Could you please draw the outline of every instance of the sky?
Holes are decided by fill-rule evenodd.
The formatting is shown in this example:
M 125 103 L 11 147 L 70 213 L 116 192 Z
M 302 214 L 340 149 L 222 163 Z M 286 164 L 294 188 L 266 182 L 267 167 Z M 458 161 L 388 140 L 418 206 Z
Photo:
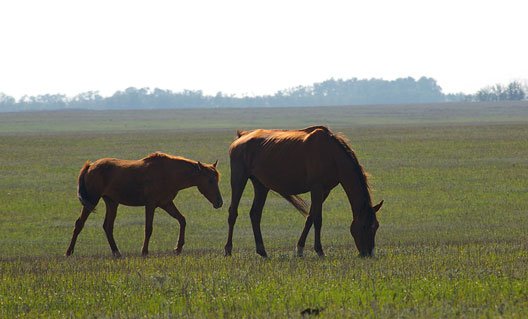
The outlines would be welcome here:
M 521 0 L 448 0 L 438 1 L 420 0 L 305 1 L 271 0 L 264 1 L 198 0 L 192 1 L 46 0 L 0 1 L 0 92 L 18 98 L 24 95 L 32 95 L 61 93 L 71 96 L 88 91 L 99 91 L 104 97 L 131 86 L 167 89 L 177 92 L 184 90 L 202 90 L 206 94 L 224 93 L 240 95 L 272 94 L 281 89 L 311 84 L 333 78 L 380 78 L 388 80 L 410 76 L 416 78 L 423 76 L 435 78 L 445 93 L 472 93 L 488 85 L 528 79 L 528 2 Z

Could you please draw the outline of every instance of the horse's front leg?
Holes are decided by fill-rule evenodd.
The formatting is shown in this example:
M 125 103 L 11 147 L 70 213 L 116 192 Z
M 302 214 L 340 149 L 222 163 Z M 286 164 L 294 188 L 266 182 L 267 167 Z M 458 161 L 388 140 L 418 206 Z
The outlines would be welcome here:
M 229 208 L 228 225 L 228 236 L 227 241 L 224 248 L 225 256 L 231 256 L 232 252 L 232 241 L 234 228 L 238 214 L 238 208 L 243 191 L 247 183 L 248 177 L 243 171 L 240 163 L 236 163 L 231 160 L 231 203 Z
M 322 207 L 323 203 L 326 198 L 325 196 L 325 192 L 318 188 L 316 188 L 311 191 L 311 202 L 310 215 L 313 219 L 313 222 L 315 230 L 315 237 L 314 248 L 316 252 L 320 257 L 324 257 L 325 255 L 322 247 L 321 240 L 322 216 Z
M 254 187 L 254 198 L 252 206 L 250 212 L 250 217 L 256 245 L 256 251 L 259 255 L 263 257 L 267 257 L 267 254 L 264 245 L 260 226 L 263 208 L 269 191 L 264 185 L 254 178 L 251 179 Z
M 320 204 L 316 204 L 314 207 L 314 195 L 312 191 L 312 205 L 310 210 L 310 214 L 306 218 L 305 224 L 302 232 L 297 244 L 296 252 L 298 257 L 303 257 L 304 249 L 306 240 L 308 235 L 311 228 L 314 223 L 314 214 L 312 214 L 312 209 L 314 209 L 318 206 L 320 206 L 320 211 L 321 211 L 320 215 L 322 216 L 322 205 L 328 196 L 331 191 L 322 191 L 322 197 L 320 200 Z M 322 247 L 320 241 L 320 234 L 319 236 L 319 244 L 320 250 L 316 249 L 316 250 L 320 256 L 324 256 L 324 252 L 322 251 Z M 319 190 L 315 190 L 316 193 L 320 192 Z M 316 197 L 320 197 L 317 194 Z M 317 239 L 316 241 L 316 247 L 317 245 Z
M 165 210 L 169 215 L 178 220 L 180 226 L 178 242 L 176 247 L 175 250 L 176 255 L 177 255 L 181 254 L 185 241 L 185 236 L 186 220 L 185 218 L 179 211 L 176 207 L 174 203 L 172 201 L 167 204 L 163 206 L 160 207 Z

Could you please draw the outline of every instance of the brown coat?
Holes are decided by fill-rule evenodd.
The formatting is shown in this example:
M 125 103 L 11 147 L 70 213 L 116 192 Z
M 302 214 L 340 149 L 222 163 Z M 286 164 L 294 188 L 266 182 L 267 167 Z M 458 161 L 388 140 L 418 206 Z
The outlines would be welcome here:
M 366 173 L 344 137 L 334 133 L 324 126 L 314 126 L 298 130 L 273 130 L 259 129 L 251 131 L 241 131 L 237 132 L 238 137 L 230 146 L 232 200 L 230 210 L 228 240 L 225 247 L 226 255 L 231 254 L 232 244 L 232 232 L 236 220 L 239 200 L 248 178 L 252 181 L 255 189 L 255 197 L 250 214 L 258 253 L 266 257 L 266 254 L 260 232 L 260 221 L 263 207 L 267 194 L 270 189 L 280 194 L 295 205 L 300 210 L 308 215 L 303 232 L 297 246 L 298 254 L 302 255 L 306 237 L 313 223 L 315 227 L 315 250 L 320 256 L 324 255 L 320 241 L 320 237 L 322 204 L 332 189 L 339 184 L 343 186 L 351 205 L 354 219 L 351 227 L 351 231 L 361 255 L 369 255 L 373 254 L 375 232 L 379 225 L 374 213 L 381 207 L 381 203 L 373 208 Z M 306 212 L 306 205 L 296 194 L 311 193 L 311 204 L 310 211 Z
M 211 165 L 201 163 L 181 157 L 160 153 L 154 153 L 140 160 L 124 160 L 112 158 L 103 158 L 92 163 L 86 162 L 80 172 L 78 180 L 78 196 L 83 206 L 80 216 L 76 222 L 71 242 L 66 253 L 67 257 L 73 253 L 76 240 L 83 227 L 86 220 L 101 198 L 105 201 L 106 209 L 104 228 L 112 251 L 115 256 L 121 256 L 113 236 L 113 227 L 116 216 L 117 208 L 119 204 L 131 206 L 145 206 L 146 217 L 145 238 L 142 251 L 143 256 L 148 254 L 148 245 L 152 230 L 152 223 L 155 208 L 160 207 L 180 222 L 180 233 L 176 253 L 180 254 L 184 243 L 185 218 L 172 202 L 180 190 L 194 186 L 217 208 L 221 207 L 223 202 L 218 186 L 219 176 L 215 163 Z

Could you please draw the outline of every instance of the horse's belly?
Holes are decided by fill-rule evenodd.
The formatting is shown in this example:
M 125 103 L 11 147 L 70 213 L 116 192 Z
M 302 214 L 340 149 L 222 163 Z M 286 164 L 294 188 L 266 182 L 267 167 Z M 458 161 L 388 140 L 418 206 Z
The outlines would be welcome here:
M 144 206 L 146 205 L 146 201 L 144 196 L 140 194 L 128 193 L 128 194 L 120 192 L 118 193 L 113 192 L 115 193 L 108 193 L 103 196 L 107 197 L 120 204 L 128 206 Z
M 275 170 L 258 169 L 253 172 L 253 176 L 257 178 L 263 185 L 272 190 L 282 194 L 299 194 L 308 192 L 310 190 L 310 186 L 307 182 L 306 177 L 306 173 L 301 169 L 287 171 Z
M 105 196 L 120 204 L 131 206 L 142 206 L 146 205 L 146 198 L 144 188 L 137 184 L 131 183 L 127 183 L 120 185 L 112 185 L 106 188 L 106 192 L 102 195 Z
M 287 195 L 289 195 L 302 194 L 310 191 L 310 189 L 307 185 L 303 184 L 289 183 L 274 183 L 274 181 L 270 181 L 266 180 L 263 181 L 259 179 L 263 185 L 272 190 L 280 194 Z
M 270 166 L 260 165 L 252 169 L 252 175 L 256 177 L 263 185 L 270 189 L 280 193 L 289 195 L 306 193 L 312 190 L 314 186 L 321 186 L 329 190 L 334 188 L 338 183 L 338 179 L 335 170 L 331 167 L 325 167 L 319 170 L 311 169 L 311 166 L 299 161 L 296 165 Z

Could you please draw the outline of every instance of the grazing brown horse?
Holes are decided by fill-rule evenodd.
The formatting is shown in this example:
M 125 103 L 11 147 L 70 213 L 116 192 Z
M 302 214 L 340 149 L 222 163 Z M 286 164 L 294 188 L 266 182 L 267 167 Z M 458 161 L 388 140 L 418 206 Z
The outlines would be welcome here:
M 114 239 L 113 234 L 114 223 L 118 205 L 121 204 L 131 206 L 145 206 L 146 221 L 145 228 L 145 234 L 142 252 L 144 256 L 148 254 L 149 239 L 152 233 L 152 226 L 155 208 L 160 207 L 173 217 L 178 220 L 180 227 L 179 238 L 175 251 L 177 255 L 181 253 L 184 243 L 186 220 L 173 203 L 174 198 L 180 190 L 195 186 L 212 204 L 215 209 L 222 206 L 223 202 L 218 186 L 219 174 L 216 168 L 217 162 L 211 165 L 205 164 L 184 158 L 157 152 L 139 160 L 123 160 L 111 158 L 103 158 L 92 163 L 86 162 L 80 172 L 78 180 L 78 196 L 82 206 L 81 215 L 76 221 L 70 245 L 66 253 L 66 257 L 73 253 L 76 240 L 84 225 L 86 220 L 102 197 L 106 205 L 106 213 L 103 227 L 113 254 L 116 258 L 121 256 Z
M 366 173 L 343 136 L 335 134 L 323 126 L 314 126 L 299 130 L 269 130 L 259 129 L 251 131 L 237 131 L 238 138 L 230 145 L 231 178 L 232 200 L 230 205 L 228 222 L 229 226 L 228 237 L 225 247 L 225 255 L 231 255 L 233 230 L 238 214 L 238 205 L 248 179 L 250 179 L 254 187 L 254 199 L 250 212 L 250 217 L 256 244 L 256 252 L 262 256 L 267 257 L 260 229 L 260 224 L 263 207 L 270 189 L 284 197 L 307 217 L 304 228 L 297 244 L 297 254 L 302 257 L 306 238 L 313 223 L 315 226 L 315 250 L 319 256 L 324 256 L 320 238 L 322 222 L 322 205 L 332 189 L 339 184 L 344 188 L 353 212 L 353 219 L 350 230 L 357 248 L 362 256 L 372 256 L 374 251 L 374 238 L 379 225 L 375 213 L 381 208 L 383 201 L 373 207 Z M 311 206 L 308 213 L 303 199 L 295 195 L 307 192 L 311 193 Z

